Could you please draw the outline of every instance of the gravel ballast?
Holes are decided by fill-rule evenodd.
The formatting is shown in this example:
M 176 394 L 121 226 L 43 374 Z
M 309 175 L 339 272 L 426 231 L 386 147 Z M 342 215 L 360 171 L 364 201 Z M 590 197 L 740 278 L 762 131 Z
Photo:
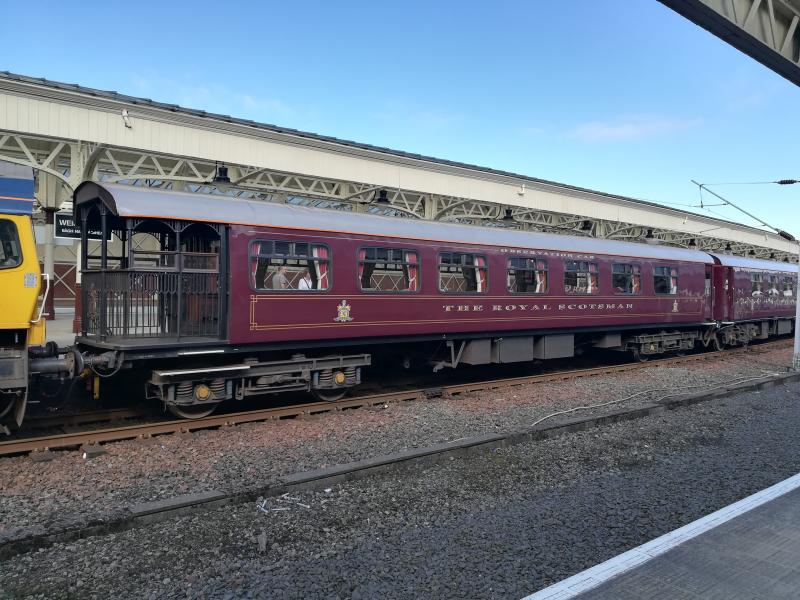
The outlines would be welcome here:
M 488 450 L 478 455 L 420 469 L 333 486 L 326 491 L 300 493 L 179 518 L 127 532 L 62 544 L 2 562 L 0 587 L 9 597 L 38 598 L 341 598 L 519 598 L 773 484 L 800 470 L 798 383 L 746 393 L 648 417 L 527 444 Z
M 642 370 L 553 383 L 543 383 L 452 397 L 388 405 L 384 408 L 352 410 L 301 419 L 249 424 L 236 427 L 105 445 L 106 454 L 87 461 L 77 451 L 57 452 L 53 461 L 36 462 L 29 457 L 0 459 L 3 478 L 0 482 L 0 535 L 11 535 L 17 529 L 34 527 L 48 529 L 113 518 L 132 505 L 192 493 L 212 491 L 235 493 L 273 484 L 282 476 L 483 434 L 507 432 L 524 428 L 553 412 L 627 398 L 641 391 L 657 390 L 623 402 L 577 414 L 600 414 L 645 403 L 672 392 L 691 392 L 777 372 L 790 360 L 790 350 L 783 348 L 751 355 L 720 356 L 717 360 L 673 365 L 652 365 Z

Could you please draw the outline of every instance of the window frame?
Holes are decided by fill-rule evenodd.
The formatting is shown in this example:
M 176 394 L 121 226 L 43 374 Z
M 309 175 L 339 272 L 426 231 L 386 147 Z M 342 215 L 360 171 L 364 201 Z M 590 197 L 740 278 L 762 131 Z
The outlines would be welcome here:
M 784 274 L 781 278 L 782 282 L 781 287 L 781 294 L 783 297 L 790 297 L 794 298 L 795 294 L 796 281 L 800 281 L 800 280 L 796 280 L 794 275 L 788 275 Z M 784 293 L 787 291 L 787 283 L 789 292 L 790 290 L 790 295 L 788 296 Z
M 298 239 L 255 238 L 248 241 L 248 256 L 247 267 L 248 271 L 247 275 L 250 289 L 260 294 L 271 293 L 284 294 L 289 293 L 312 294 L 325 294 L 331 292 L 334 286 L 332 263 L 333 265 L 333 256 L 331 248 L 329 244 L 313 241 Z M 327 271 L 328 285 L 327 289 L 306 289 L 302 290 L 293 288 L 283 289 L 262 288 L 254 286 L 254 279 L 252 275 L 252 262 L 254 258 L 271 258 L 275 256 L 289 256 L 287 255 L 272 255 L 268 257 L 260 254 L 253 254 L 253 245 L 259 243 L 274 243 L 279 242 L 293 244 L 300 243 L 309 245 L 309 251 L 313 252 L 313 246 L 317 246 L 324 247 L 327 251 L 328 255 L 325 259 L 327 263 L 328 267 Z M 302 259 L 302 255 L 294 255 L 295 257 L 288 260 L 295 260 Z M 317 257 L 309 256 L 312 261 Z
M 413 294 L 419 294 L 422 286 L 422 262 L 421 253 L 417 248 L 382 246 L 358 246 L 356 254 L 356 271 L 355 275 L 357 288 L 360 292 L 368 294 L 396 294 L 400 295 Z M 396 251 L 404 253 L 408 252 L 412 252 L 416 254 L 417 259 L 416 263 L 408 263 L 404 261 L 401 265 L 406 266 L 410 264 L 414 264 L 417 268 L 417 290 L 402 290 L 398 291 L 363 288 L 359 272 L 362 262 L 371 262 L 366 259 L 361 260 L 360 255 L 361 251 L 365 251 L 368 249 L 378 249 Z M 377 259 L 371 264 L 377 264 Z
M 763 291 L 764 295 L 768 297 L 776 297 L 781 295 L 782 291 L 780 288 L 781 281 L 780 276 L 775 273 L 767 273 L 767 277 L 765 283 L 768 285 L 767 289 Z
M 652 274 L 653 276 L 653 291 L 656 296 L 679 296 L 680 272 L 678 266 L 668 265 L 654 265 Z M 670 291 L 666 292 L 659 292 L 655 283 L 658 269 L 667 269 L 667 276 Z M 672 270 L 675 270 L 676 283 L 674 294 L 671 290 L 672 286 L 671 287 Z
M 612 292 L 614 295 L 627 296 L 637 296 L 642 295 L 642 270 L 641 263 L 630 262 L 632 263 L 612 262 L 611 279 Z M 631 267 L 630 273 L 624 272 L 621 274 L 630 275 L 631 279 L 631 292 L 622 291 L 618 291 L 614 279 L 615 275 L 619 275 L 614 270 L 616 266 Z M 639 282 L 639 291 L 633 291 L 633 277 L 638 274 Z M 633 268 L 638 268 L 638 271 L 634 271 Z
M 510 256 L 506 257 L 506 290 L 509 294 L 527 296 L 531 295 L 536 296 L 542 296 L 550 294 L 550 274 L 549 263 L 547 259 L 534 256 L 520 256 Z M 545 290 L 541 292 L 531 291 L 519 291 L 509 288 L 508 281 L 510 270 L 521 270 L 525 272 L 530 272 L 534 273 L 545 272 Z M 533 268 L 527 268 L 516 269 L 511 266 L 511 261 L 516 259 L 529 260 L 537 263 L 540 261 L 544 263 L 545 267 L 541 269 L 537 267 Z
M 446 295 L 480 295 L 487 294 L 489 290 L 489 267 L 487 255 L 473 252 L 449 250 L 437 250 L 437 256 L 436 272 L 437 274 L 437 289 L 438 293 Z M 485 272 L 485 289 L 481 291 L 453 291 L 443 290 L 441 286 L 441 277 L 442 273 L 441 268 L 443 265 L 441 260 L 442 255 L 459 255 L 464 256 L 469 255 L 475 258 L 482 258 L 484 262 L 483 266 L 472 265 L 476 269 L 482 268 Z M 461 267 L 465 266 L 462 262 Z M 476 274 L 476 283 L 477 281 L 477 272 Z
M 600 294 L 600 262 L 585 260 L 564 260 L 563 265 L 563 279 L 562 283 L 564 294 L 572 296 L 586 296 L 590 297 Z M 573 290 L 567 291 L 567 287 L 566 278 L 568 273 L 584 274 L 588 275 L 590 281 L 592 274 L 596 275 L 595 281 L 596 285 L 596 289 L 592 291 L 575 291 Z M 567 268 L 569 263 L 578 264 L 586 264 L 586 271 Z M 596 266 L 596 271 L 591 271 L 591 265 Z M 572 286 L 573 288 L 578 286 Z
M 13 242 L 15 242 L 19 253 L 16 264 L 10 265 L 4 265 L 0 266 L 0 270 L 4 270 L 17 268 L 21 266 L 25 259 L 24 255 L 22 251 L 22 246 L 17 225 L 13 220 L 5 218 L 0 218 L 0 222 L 4 222 L 11 226 L 14 236 Z

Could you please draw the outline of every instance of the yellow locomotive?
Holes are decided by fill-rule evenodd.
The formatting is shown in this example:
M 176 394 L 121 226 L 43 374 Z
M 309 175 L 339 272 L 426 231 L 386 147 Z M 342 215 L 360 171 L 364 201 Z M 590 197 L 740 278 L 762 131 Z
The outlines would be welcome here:
M 18 427 L 23 419 L 28 398 L 30 376 L 34 374 L 71 375 L 75 373 L 75 356 L 72 352 L 60 350 L 55 344 L 45 342 L 46 328 L 43 310 L 46 296 L 49 291 L 49 282 L 45 277 L 43 293 L 43 278 L 37 254 L 32 219 L 34 196 L 34 180 L 31 168 L 0 162 L 0 432 L 8 433 L 8 427 Z

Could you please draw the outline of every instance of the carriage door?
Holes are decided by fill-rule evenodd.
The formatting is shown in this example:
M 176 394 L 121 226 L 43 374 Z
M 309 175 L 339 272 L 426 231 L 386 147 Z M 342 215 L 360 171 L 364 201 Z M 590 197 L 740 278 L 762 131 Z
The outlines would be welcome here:
M 713 265 L 713 318 L 717 321 L 730 321 L 732 317 L 733 277 L 733 268 L 717 265 Z
M 705 270 L 705 285 L 704 290 L 705 300 L 704 317 L 707 321 L 713 318 L 714 312 L 713 276 L 713 265 L 706 265 Z
M 224 228 L 213 224 L 203 223 L 193 223 L 184 227 L 179 233 L 180 263 L 178 326 L 180 336 L 193 336 L 224 337 L 225 310 L 225 283 Z

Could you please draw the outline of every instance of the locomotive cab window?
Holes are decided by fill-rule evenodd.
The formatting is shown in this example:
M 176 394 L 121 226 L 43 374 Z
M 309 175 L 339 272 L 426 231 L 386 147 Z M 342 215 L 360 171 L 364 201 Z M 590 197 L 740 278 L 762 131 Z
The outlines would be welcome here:
M 484 256 L 474 254 L 445 252 L 439 254 L 439 291 L 446 293 L 485 293 L 487 289 L 487 273 L 486 260 Z
M 663 294 L 676 295 L 678 291 L 678 269 L 674 267 L 659 266 L 654 268 L 654 290 L 656 294 Z
M 250 256 L 251 284 L 256 290 L 279 291 L 298 291 L 302 292 L 323 291 L 330 289 L 330 251 L 325 245 L 296 241 L 275 241 L 259 240 L 251 243 Z
M 417 292 L 419 288 L 419 266 L 418 253 L 414 250 L 374 247 L 367 247 L 359 249 L 358 273 L 360 286 L 363 291 L 393 293 Z
M 548 292 L 548 270 L 547 261 L 540 259 L 514 257 L 507 260 L 507 288 L 509 292 L 516 293 L 543 294 Z
M 597 263 L 593 263 L 584 261 L 565 261 L 564 284 L 564 292 L 570 294 L 599 294 L 598 275 L 599 271 Z
M 20 249 L 20 244 L 16 226 L 13 222 L 7 219 L 0 219 L 0 269 L 12 268 L 20 265 L 22 261 L 22 257 Z
M 618 264 L 614 263 L 612 267 L 612 286 L 616 294 L 641 294 L 641 267 L 637 264 Z

